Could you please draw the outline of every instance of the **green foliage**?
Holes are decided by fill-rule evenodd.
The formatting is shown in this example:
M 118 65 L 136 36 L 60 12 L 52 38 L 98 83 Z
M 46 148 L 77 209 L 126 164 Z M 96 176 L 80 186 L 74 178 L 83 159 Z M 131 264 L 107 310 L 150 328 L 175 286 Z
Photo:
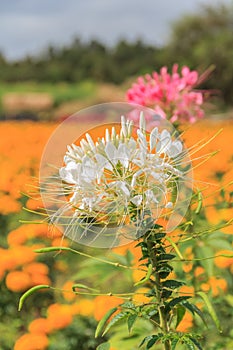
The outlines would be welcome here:
M 218 94 L 220 93 L 224 99 L 225 103 L 232 104 L 233 88 L 232 84 L 233 62 L 233 38 L 232 34 L 233 22 L 233 6 L 220 4 L 216 5 L 203 6 L 199 13 L 188 15 L 178 21 L 174 25 L 170 42 L 167 48 L 167 58 L 170 62 L 174 56 L 180 64 L 185 64 L 192 68 L 199 66 L 203 70 L 214 64 L 215 69 L 212 75 L 211 79 L 207 80 L 203 87 L 214 90 L 218 89 Z
M 63 102 L 78 99 L 84 99 L 96 92 L 96 84 L 89 82 L 109 82 L 117 84 L 121 84 L 133 77 L 154 71 L 158 71 L 164 65 L 170 67 L 176 62 L 182 65 L 187 65 L 193 69 L 199 68 L 201 72 L 210 67 L 215 67 L 211 77 L 201 87 L 212 90 L 213 94 L 223 98 L 224 106 L 233 104 L 232 74 L 233 70 L 233 38 L 232 34 L 233 18 L 233 6 L 220 4 L 204 6 L 196 13 L 181 18 L 173 26 L 168 44 L 163 47 L 158 47 L 149 45 L 140 40 L 129 42 L 125 39 L 121 40 L 111 48 L 96 40 L 85 42 L 76 37 L 71 44 L 62 47 L 50 46 L 36 57 L 27 57 L 15 62 L 9 62 L 0 52 L 0 96 L 6 91 L 41 91 L 50 93 L 56 106 Z M 196 212 L 201 210 L 201 197 Z M 40 83 L 37 87 L 32 81 L 36 81 Z
M 110 326 L 110 322 L 106 328 L 105 328 L 106 324 L 109 319 L 117 310 L 117 308 L 115 307 L 111 309 L 110 309 L 99 322 L 96 329 L 95 336 L 96 337 L 103 335 L 104 331 L 105 333 L 107 332 L 106 329 L 108 330 L 110 328 L 113 323 Z M 117 314 L 117 315 L 119 319 L 119 314 Z M 114 320 L 114 319 L 115 318 L 111 319 Z M 108 326 L 108 329 L 107 328 Z M 104 330 L 105 329 L 105 332 Z

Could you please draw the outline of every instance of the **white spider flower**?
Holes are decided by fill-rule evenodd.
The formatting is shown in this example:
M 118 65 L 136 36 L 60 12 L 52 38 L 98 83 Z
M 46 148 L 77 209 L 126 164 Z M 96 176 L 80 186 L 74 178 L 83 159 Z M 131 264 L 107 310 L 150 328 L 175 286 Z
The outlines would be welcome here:
M 178 140 L 174 140 L 171 134 L 165 129 L 160 132 L 156 126 L 150 133 L 146 133 L 146 123 L 142 113 L 139 126 L 137 131 L 132 122 L 121 116 L 121 128 L 118 134 L 113 126 L 111 133 L 107 128 L 104 137 L 95 142 L 89 134 L 81 140 L 79 145 L 73 144 L 67 147 L 67 151 L 64 160 L 64 166 L 59 169 L 59 177 L 64 187 L 68 202 L 57 212 L 53 216 L 53 222 L 57 223 L 66 210 L 72 210 L 72 219 L 66 229 L 68 235 L 74 235 L 79 234 L 94 240 L 101 235 L 106 239 L 111 236 L 114 228 L 118 240 L 120 235 L 127 235 L 127 227 L 131 227 L 131 231 L 134 231 L 135 239 L 142 234 L 141 225 L 144 219 L 151 217 L 156 222 L 162 210 L 167 208 L 171 209 L 173 204 L 172 197 L 172 192 L 175 188 L 177 178 L 182 178 L 183 174 L 178 165 L 184 151 L 182 143 Z

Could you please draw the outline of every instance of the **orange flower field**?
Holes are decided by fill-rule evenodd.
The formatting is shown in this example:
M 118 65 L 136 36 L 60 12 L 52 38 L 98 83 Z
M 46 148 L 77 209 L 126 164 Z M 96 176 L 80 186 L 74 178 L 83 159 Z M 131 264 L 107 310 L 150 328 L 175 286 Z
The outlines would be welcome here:
M 126 292 L 144 276 L 143 271 L 135 269 L 139 266 L 140 249 L 135 247 L 135 243 L 125 247 L 116 248 L 110 251 L 80 247 L 75 245 L 76 249 L 94 256 L 100 256 L 130 266 L 130 269 L 121 270 L 94 260 L 83 259 L 83 257 L 65 252 L 42 254 L 35 253 L 35 249 L 52 246 L 74 247 L 74 243 L 63 237 L 55 227 L 51 230 L 46 222 L 36 224 L 40 217 L 33 212 L 42 209 L 43 204 L 39 198 L 31 198 L 26 195 L 36 183 L 42 152 L 49 137 L 57 125 L 50 123 L 5 121 L 0 123 L 0 149 L 1 165 L 0 188 L 0 219 L 1 223 L 0 274 L 1 285 L 0 320 L 0 349 L 9 350 L 80 349 L 82 343 L 88 344 L 84 349 L 94 349 L 102 340 L 97 339 L 97 343 L 91 343 L 97 323 L 109 309 L 121 303 L 122 299 L 107 293 L 118 293 L 122 284 Z M 187 285 L 180 288 L 182 295 L 195 295 L 196 290 L 205 291 L 217 305 L 220 316 L 226 319 L 230 317 L 229 310 L 233 306 L 232 293 L 233 256 L 232 252 L 233 230 L 231 223 L 233 213 L 231 200 L 233 195 L 233 153 L 231 142 L 233 135 L 233 122 L 229 120 L 223 121 L 212 121 L 208 119 L 188 127 L 184 134 L 185 143 L 190 147 L 201 139 L 205 139 L 206 145 L 193 156 L 200 159 L 193 161 L 195 184 L 202 192 L 203 206 L 199 215 L 196 229 L 200 230 L 217 227 L 214 232 L 195 241 L 192 245 L 188 242 L 182 248 L 182 255 L 191 261 L 176 264 L 174 273 L 179 278 L 185 277 Z M 29 296 L 21 312 L 17 311 L 19 298 L 27 289 L 41 284 L 50 286 L 55 289 L 45 289 Z M 188 311 L 177 329 L 181 332 L 185 332 L 200 325 Z M 146 301 L 146 287 L 140 286 L 134 292 L 133 300 L 139 304 Z M 72 289 L 76 282 L 86 284 L 100 291 L 92 296 L 84 289 L 76 288 L 79 293 L 75 294 Z M 222 337 L 229 337 L 229 344 L 233 344 L 233 335 L 227 324 Z M 119 349 L 122 344 L 118 338 L 113 336 L 113 349 Z M 215 152 L 219 152 L 204 162 L 201 156 Z M 209 139 L 222 128 L 224 129 L 208 144 Z M 124 350 L 133 349 L 126 343 Z M 204 257 L 213 257 L 213 259 L 200 260 Z M 200 299 L 200 309 L 205 308 Z M 180 233 L 178 228 L 174 235 Z M 222 338 L 216 340 L 221 344 Z M 194 208 L 198 205 L 196 201 Z

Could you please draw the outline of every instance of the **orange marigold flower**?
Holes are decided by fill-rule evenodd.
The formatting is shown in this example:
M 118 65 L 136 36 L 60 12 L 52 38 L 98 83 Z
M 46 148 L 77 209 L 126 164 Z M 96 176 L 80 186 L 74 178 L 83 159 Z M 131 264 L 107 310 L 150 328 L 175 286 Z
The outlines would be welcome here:
M 117 306 L 123 302 L 123 300 L 119 298 L 112 296 L 97 296 L 94 300 L 94 318 L 98 321 L 105 315 L 108 310 L 112 308 Z
M 133 277 L 133 281 L 136 282 L 140 281 L 141 279 L 145 277 L 146 273 L 147 272 L 140 270 L 135 270 L 137 269 L 133 270 L 132 277 Z
M 30 274 L 36 274 L 47 275 L 49 273 L 49 269 L 48 266 L 43 263 L 35 262 L 28 264 L 23 267 L 23 270 L 29 273 Z
M 53 239 L 52 242 L 52 246 L 57 247 L 65 247 L 69 246 L 68 240 L 64 239 L 66 238 L 61 237 L 57 237 Z
M 213 276 L 212 278 L 211 276 L 208 282 L 210 285 L 213 296 L 216 296 L 227 290 L 227 283 L 225 279 L 221 278 L 217 278 Z
M 149 290 L 150 289 L 144 287 L 137 289 L 137 291 L 135 293 L 133 297 L 133 301 L 136 303 L 142 304 L 143 303 L 147 303 L 150 299 L 150 298 L 146 296 L 146 292 L 147 294 Z
M 202 283 L 201 286 L 200 285 L 202 291 L 207 292 L 210 290 L 210 285 L 207 283 Z
M 26 206 L 28 209 L 35 210 L 39 209 L 44 207 L 42 200 L 40 199 L 29 198 L 27 201 Z
M 198 266 L 195 268 L 194 275 L 196 277 L 198 277 L 204 274 L 205 272 L 204 268 L 202 266 Z
M 179 290 L 179 291 L 182 296 L 185 295 L 190 296 L 194 296 L 194 287 L 190 286 L 183 285 L 185 286 L 181 286 Z
M 67 301 L 71 301 L 75 299 L 76 297 L 75 293 L 73 292 L 72 287 L 74 284 L 75 283 L 71 281 L 67 281 L 63 286 L 62 288 L 62 292 L 63 296 Z
M 191 263 L 186 263 L 182 265 L 182 268 L 185 273 L 189 273 L 192 269 L 193 268 L 193 264 Z
M 19 265 L 23 265 L 29 263 L 30 263 L 35 260 L 36 256 L 36 253 L 34 252 L 32 247 L 22 246 L 18 247 L 18 246 L 16 247 L 12 247 L 9 251 L 15 258 L 18 266 Z
M 35 334 L 27 333 L 20 337 L 16 342 L 14 346 L 14 350 L 45 350 L 48 346 L 49 342 L 47 336 L 43 334 Z
M 10 196 L 8 195 L 1 195 L 0 198 L 0 210 L 1 214 L 6 215 L 10 214 L 11 213 L 16 213 L 20 211 L 21 209 L 21 204 L 16 200 Z
M 181 332 L 187 332 L 192 328 L 193 324 L 193 317 L 190 313 L 186 311 L 186 312 L 183 319 L 182 320 L 176 329 L 176 331 Z
M 220 268 L 228 268 L 228 267 L 232 266 L 233 262 L 233 251 L 229 250 L 219 250 L 216 255 L 217 255 L 214 260 L 216 266 Z M 217 256 L 220 255 L 228 255 L 232 257 Z
M 41 285 L 39 284 L 51 285 L 51 281 L 49 277 L 43 274 L 35 274 L 31 275 L 32 286 L 33 285 Z
M 79 315 L 88 316 L 92 316 L 95 309 L 94 301 L 89 299 L 82 299 L 77 303 L 72 305 L 72 309 L 73 315 Z
M 27 273 L 23 271 L 11 271 L 13 272 L 9 272 L 6 278 L 6 285 L 8 289 L 14 292 L 18 292 L 26 290 L 27 288 L 31 286 L 31 279 L 28 273 Z
M 46 318 L 37 318 L 30 323 L 28 328 L 30 333 L 37 334 L 47 334 L 51 332 L 50 324 Z
M 71 323 L 73 318 L 72 313 L 72 306 L 59 304 L 54 304 L 50 305 L 47 312 L 48 314 L 48 321 L 51 328 L 52 329 L 56 330 L 58 329 L 62 329 L 66 327 Z

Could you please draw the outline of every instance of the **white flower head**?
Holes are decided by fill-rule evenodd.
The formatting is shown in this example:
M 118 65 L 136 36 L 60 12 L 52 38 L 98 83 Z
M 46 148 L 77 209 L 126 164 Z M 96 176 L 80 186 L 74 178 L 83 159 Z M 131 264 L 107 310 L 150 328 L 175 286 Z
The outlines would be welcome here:
M 141 113 L 139 127 L 134 126 L 133 122 L 121 116 L 120 129 L 114 126 L 110 129 L 106 128 L 104 135 L 98 138 L 92 136 L 87 132 L 78 144 L 74 143 L 67 146 L 67 150 L 63 160 L 63 165 L 59 170 L 58 179 L 60 184 L 59 195 L 65 197 L 65 201 L 55 213 L 50 216 L 52 223 L 64 226 L 64 234 L 74 240 L 83 244 L 104 247 L 118 246 L 129 242 L 142 236 L 148 228 L 149 223 L 155 223 L 162 216 L 173 210 L 176 203 L 177 183 L 184 180 L 185 176 L 181 166 L 183 157 L 185 153 L 182 142 L 174 137 L 166 128 L 161 130 L 156 125 L 149 133 L 146 128 L 146 123 L 143 113 Z

